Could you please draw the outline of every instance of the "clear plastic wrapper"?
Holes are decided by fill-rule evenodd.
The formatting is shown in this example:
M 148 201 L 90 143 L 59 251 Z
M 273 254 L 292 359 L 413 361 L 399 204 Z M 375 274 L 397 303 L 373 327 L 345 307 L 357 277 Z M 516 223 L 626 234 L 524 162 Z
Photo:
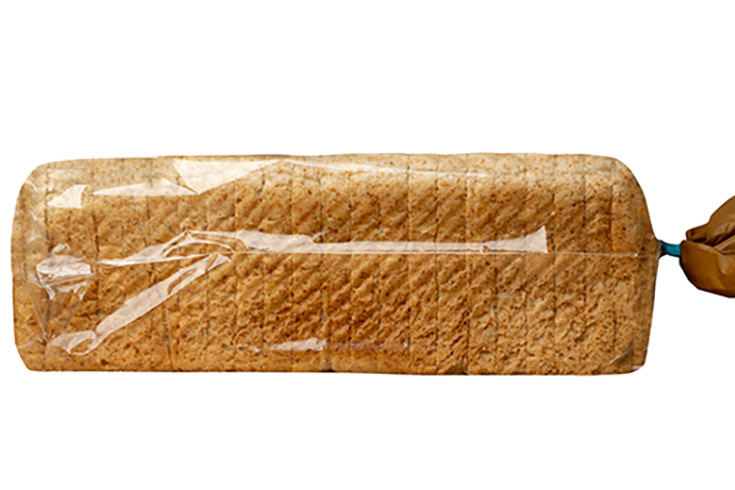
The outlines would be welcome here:
M 90 160 L 51 163 L 38 168 L 21 189 L 13 231 L 13 268 L 16 342 L 25 364 L 35 370 L 232 371 L 337 371 L 427 374 L 599 374 L 632 372 L 645 362 L 660 246 L 653 234 L 643 194 L 630 171 L 615 159 L 578 155 L 494 154 L 426 155 L 383 155 L 196 157 Z

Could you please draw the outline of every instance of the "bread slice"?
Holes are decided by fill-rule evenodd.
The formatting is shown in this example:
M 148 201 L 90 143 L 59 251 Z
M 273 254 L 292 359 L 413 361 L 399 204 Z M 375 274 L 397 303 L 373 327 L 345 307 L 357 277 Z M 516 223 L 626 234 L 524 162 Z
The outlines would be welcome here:
M 369 156 L 355 155 L 346 155 L 345 163 L 352 166 L 349 185 L 350 191 L 350 200 L 352 241 L 355 245 L 354 251 L 351 255 L 350 273 L 351 291 L 350 301 L 351 315 L 350 341 L 351 351 L 351 371 L 360 372 L 376 372 L 378 364 L 377 356 L 382 355 L 378 338 L 380 327 L 382 306 L 379 301 L 381 265 L 384 258 L 376 248 L 376 243 L 380 238 L 380 210 L 381 200 L 379 179 L 385 177 L 371 164 Z
M 582 336 L 578 340 L 584 353 L 584 371 L 591 373 L 601 372 L 605 366 L 613 357 L 615 331 L 614 308 L 615 299 L 609 293 L 612 283 L 611 259 L 612 247 L 611 224 L 612 200 L 612 178 L 613 164 L 612 160 L 593 157 L 585 157 L 585 194 L 586 198 L 585 215 L 585 293 L 585 318 L 586 322 Z
M 409 269 L 408 256 L 409 228 L 409 187 L 408 158 L 403 155 L 390 155 L 373 163 L 379 171 L 375 176 L 380 203 L 379 239 L 376 243 L 376 247 L 383 255 L 378 259 L 380 263 L 379 293 L 378 300 L 381 314 L 377 342 L 380 353 L 377 357 L 376 371 L 386 373 L 412 373 L 410 354 L 409 299 L 410 290 L 408 280 Z
M 614 357 L 608 363 L 607 372 L 624 372 L 636 370 L 645 362 L 653 303 L 653 294 L 658 253 L 658 243 L 650 239 L 653 235 L 649 219 L 641 219 L 641 209 L 645 209 L 645 200 L 640 187 L 629 169 L 615 161 L 612 171 L 613 198 L 612 205 L 611 231 L 614 238 L 612 245 L 615 262 L 613 273 L 616 324 Z
M 556 168 L 558 183 L 555 188 L 554 208 L 556 216 L 554 230 L 555 276 L 555 340 L 557 369 L 560 374 L 571 374 L 579 372 L 582 361 L 577 342 L 585 328 L 585 286 L 586 258 L 584 254 L 586 239 L 584 231 L 586 198 L 585 167 L 575 156 L 561 156 L 556 159 Z
M 177 304 L 170 321 L 170 345 L 172 362 L 175 370 L 188 371 L 196 370 L 198 366 L 208 366 L 205 361 L 205 353 L 208 342 L 209 318 L 209 295 L 208 272 L 215 258 L 212 254 L 213 250 L 201 233 L 208 231 L 208 215 L 206 205 L 206 183 L 202 182 L 200 176 L 207 174 L 197 158 L 179 157 L 168 157 L 167 159 L 179 176 L 179 184 L 185 192 L 179 197 L 176 217 L 178 222 L 178 239 L 175 250 L 176 256 L 180 258 L 178 275 L 172 286 L 176 288 Z
M 295 331 L 293 312 L 293 272 L 294 260 L 283 237 L 293 234 L 291 213 L 292 201 L 292 184 L 293 166 L 290 162 L 280 159 L 273 159 L 263 168 L 264 180 L 261 198 L 270 205 L 263 208 L 263 216 L 259 231 L 265 234 L 264 243 L 267 250 L 263 257 L 263 288 L 264 296 L 263 339 L 264 343 L 262 351 L 270 371 L 290 371 L 292 367 L 292 342 Z
M 499 365 L 497 346 L 496 276 L 497 272 L 497 251 L 490 249 L 483 245 L 496 241 L 497 230 L 495 224 L 498 213 L 498 188 L 495 184 L 496 174 L 490 170 L 496 166 L 497 155 L 467 155 L 468 175 L 467 200 L 468 240 L 473 247 L 468 258 L 470 287 L 469 292 L 469 350 L 467 371 L 472 374 L 482 374 L 496 372 Z
M 322 284 L 324 280 L 322 273 L 322 256 L 315 244 L 323 229 L 323 213 L 320 195 L 320 167 L 303 158 L 293 158 L 291 220 L 292 232 L 296 237 L 295 250 L 291 257 L 293 264 L 292 288 L 293 294 L 293 320 L 294 332 L 291 340 L 293 360 L 292 371 L 325 371 L 330 369 L 322 311 Z
M 235 256 L 239 251 L 239 242 L 236 237 L 236 205 L 239 182 L 243 171 L 240 158 L 235 157 L 202 158 L 203 171 L 212 174 L 220 173 L 220 178 L 216 186 L 204 192 L 205 200 L 204 207 L 207 213 L 207 238 L 215 248 L 210 253 L 213 259 L 208 276 L 208 333 L 205 354 L 207 364 L 212 366 L 212 370 L 225 371 L 233 370 L 235 362 L 235 339 L 238 331 L 237 320 L 237 276 Z
M 526 303 L 528 291 L 532 286 L 527 279 L 526 270 L 528 257 L 526 253 L 511 247 L 502 247 L 506 249 L 496 255 L 497 261 L 496 287 L 497 301 L 497 333 L 496 354 L 499 360 L 500 372 L 504 374 L 522 374 L 527 372 L 527 362 L 526 347 L 528 329 Z M 501 204 L 495 223 L 497 240 L 512 240 L 526 235 L 528 214 L 526 208 L 527 187 L 526 162 L 518 155 L 501 155 L 496 165 L 496 184 L 499 190 L 498 200 Z
M 55 244 L 45 263 L 54 277 L 50 286 L 49 331 L 50 341 L 46 350 L 46 362 L 50 369 L 77 369 L 87 368 L 89 363 L 95 364 L 94 356 L 81 356 L 90 347 L 98 335 L 96 328 L 99 321 L 98 308 L 98 276 L 94 270 L 97 253 L 97 242 L 95 222 L 92 215 L 87 210 L 94 188 L 90 185 L 93 180 L 94 165 L 87 161 L 57 162 L 48 174 L 47 206 L 46 217 L 50 241 Z
M 439 159 L 437 163 L 437 245 L 452 250 L 437 253 L 438 285 L 439 289 L 437 335 L 437 374 L 460 374 L 466 372 L 469 337 L 469 316 L 468 303 L 469 281 L 466 252 L 467 234 L 466 202 L 467 196 L 467 167 L 460 156 L 452 156 Z
M 321 266 L 324 277 L 322 305 L 330 367 L 334 371 L 350 371 L 352 366 L 351 357 L 352 346 L 351 342 L 352 310 L 351 306 L 352 284 L 351 278 L 352 256 L 344 249 L 352 240 L 352 209 L 350 197 L 350 182 L 352 167 L 343 163 L 338 157 L 321 157 L 310 160 L 320 168 L 320 197 L 323 219 L 323 231 L 318 241 L 323 250 Z
M 151 164 L 148 194 L 148 244 L 151 252 L 146 256 L 151 265 L 151 295 L 154 299 L 155 307 L 150 313 L 152 332 L 152 339 L 156 343 L 154 351 L 156 355 L 152 364 L 154 370 L 169 371 L 174 369 L 174 361 L 171 348 L 173 323 L 178 317 L 179 296 L 176 292 L 176 286 L 181 284 L 181 271 L 186 260 L 182 259 L 177 246 L 180 241 L 179 212 L 179 201 L 181 196 L 192 194 L 192 190 L 184 187 L 178 172 L 170 159 L 156 159 Z
M 236 319 L 237 329 L 234 340 L 235 353 L 233 369 L 241 371 L 267 370 L 264 353 L 265 347 L 263 331 L 264 319 L 264 286 L 263 259 L 265 255 L 263 248 L 264 242 L 259 235 L 265 212 L 266 203 L 263 198 L 264 176 L 263 168 L 269 163 L 265 158 L 243 158 L 243 173 L 237 181 L 237 191 L 235 215 L 235 228 L 240 243 L 238 247 L 239 252 L 234 257 L 236 264 L 236 302 L 237 306 Z
M 554 336 L 555 276 L 554 272 L 555 260 L 553 255 L 547 252 L 554 245 L 547 242 L 545 251 L 538 250 L 526 252 L 526 319 L 527 323 L 526 344 L 526 373 L 552 374 L 556 372 Z M 524 218 L 526 236 L 541 233 L 547 234 L 553 226 L 555 219 L 554 209 L 555 193 L 555 186 L 548 183 L 554 181 L 556 162 L 542 155 L 529 154 L 522 157 L 527 163 L 526 172 L 526 197 L 524 205 L 526 214 Z
M 408 212 L 409 238 L 411 249 L 408 258 L 408 301 L 409 319 L 410 371 L 417 374 L 436 374 L 437 365 L 438 299 L 439 295 L 438 276 L 438 263 L 436 250 L 437 230 L 437 165 L 439 157 L 435 155 L 409 155 L 409 207 Z

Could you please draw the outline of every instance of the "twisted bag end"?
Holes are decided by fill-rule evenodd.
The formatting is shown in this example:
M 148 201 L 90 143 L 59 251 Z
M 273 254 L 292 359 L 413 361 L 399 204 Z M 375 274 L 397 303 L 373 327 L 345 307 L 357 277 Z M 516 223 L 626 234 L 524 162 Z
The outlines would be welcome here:
M 725 203 L 711 216 L 710 221 L 706 224 L 688 231 L 686 240 L 680 245 L 681 259 L 681 265 L 688 279 L 699 289 L 727 297 L 735 297 L 735 196 Z

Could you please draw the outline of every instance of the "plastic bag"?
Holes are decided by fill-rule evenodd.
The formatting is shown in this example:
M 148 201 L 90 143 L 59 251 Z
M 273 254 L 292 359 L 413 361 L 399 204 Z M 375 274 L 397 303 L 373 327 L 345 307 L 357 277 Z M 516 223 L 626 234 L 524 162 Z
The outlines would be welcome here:
M 615 159 L 594 156 L 521 154 L 387 155 L 196 157 L 70 161 L 43 165 L 31 175 L 20 193 L 13 232 L 13 264 L 16 343 L 26 366 L 35 370 L 334 371 L 433 374 L 593 374 L 630 372 L 644 364 L 650 329 L 656 271 L 661 248 L 653 234 L 643 194 L 629 170 Z

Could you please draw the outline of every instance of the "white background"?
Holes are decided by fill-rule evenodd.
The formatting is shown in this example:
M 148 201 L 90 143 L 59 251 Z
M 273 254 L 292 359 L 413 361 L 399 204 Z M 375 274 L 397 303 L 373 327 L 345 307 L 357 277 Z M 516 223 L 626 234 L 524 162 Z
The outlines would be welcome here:
M 0 337 L 0 487 L 7 488 L 414 488 L 732 488 L 735 432 L 735 330 L 732 301 L 699 292 L 689 285 L 673 259 L 662 259 L 648 364 L 636 374 L 612 377 L 411 377 L 362 375 L 35 373 L 25 370 L 13 344 L 9 241 L 15 196 L 25 177 L 39 163 L 72 158 L 190 154 L 386 152 L 577 152 L 616 156 L 633 169 L 645 191 L 657 236 L 675 242 L 735 193 L 735 92 L 733 7 L 725 2 L 508 2 L 503 6 L 479 2 L 200 2 L 127 2 L 2 2 L 0 9 L 0 157 L 3 173 L 0 195 L 3 333 Z

